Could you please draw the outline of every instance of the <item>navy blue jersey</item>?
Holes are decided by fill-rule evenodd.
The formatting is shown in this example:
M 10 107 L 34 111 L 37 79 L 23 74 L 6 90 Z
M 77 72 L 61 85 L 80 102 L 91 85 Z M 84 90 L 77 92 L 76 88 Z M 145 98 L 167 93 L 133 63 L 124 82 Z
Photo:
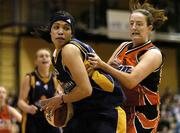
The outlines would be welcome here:
M 92 72 L 89 76 L 93 91 L 91 96 L 82 100 L 73 103 L 74 111 L 75 113 L 87 111 L 102 110 L 107 109 L 111 109 L 117 106 L 118 106 L 124 101 L 125 97 L 120 85 L 119 84 L 112 76 L 107 73 L 106 73 L 100 69 L 97 69 Z M 54 66 L 57 74 L 57 78 L 62 82 L 65 93 L 69 93 L 76 85 L 72 78 L 70 73 L 67 67 L 63 65 L 62 60 L 61 51 L 60 51 L 55 62 L 54 57 L 52 60 Z M 94 53 L 94 50 L 88 45 L 76 39 L 72 39 L 69 43 L 74 45 L 78 47 L 80 50 L 82 54 L 84 63 L 87 61 L 88 53 Z
M 38 71 L 35 70 L 35 71 L 28 75 L 30 75 L 30 80 L 31 78 L 30 83 L 31 84 L 28 100 L 29 100 L 29 104 L 33 104 L 38 106 L 38 103 L 40 100 L 50 98 L 54 96 L 56 90 L 55 87 L 55 82 L 53 78 L 53 76 L 51 73 L 50 76 L 47 78 L 43 78 L 39 75 Z
M 45 78 L 41 77 L 37 70 L 27 74 L 30 78 L 30 90 L 28 96 L 28 104 L 37 106 L 39 109 L 39 102 L 40 100 L 48 98 L 53 97 L 56 91 L 56 81 L 57 81 L 55 76 L 52 75 L 54 74 L 50 74 L 48 78 Z M 23 113 L 23 117 L 21 126 L 22 128 L 22 133 L 38 133 L 42 132 L 51 133 L 60 133 L 60 130 L 57 128 L 50 125 L 45 118 L 44 113 L 45 112 L 41 111 L 38 109 L 36 113 L 33 115 L 28 113 Z

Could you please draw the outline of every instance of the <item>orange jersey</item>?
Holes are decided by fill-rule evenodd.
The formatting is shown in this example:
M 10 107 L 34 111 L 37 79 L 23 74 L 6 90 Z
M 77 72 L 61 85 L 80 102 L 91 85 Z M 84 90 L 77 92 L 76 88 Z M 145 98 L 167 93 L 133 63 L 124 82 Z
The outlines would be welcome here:
M 8 106 L 6 105 L 5 107 L 4 105 L 0 111 L 0 133 L 11 133 L 11 117 L 9 113 Z
M 158 85 L 160 81 L 161 70 L 161 66 L 153 72 L 141 82 L 132 90 L 126 89 L 124 87 L 124 91 L 127 97 L 126 104 L 127 105 L 139 106 L 146 105 L 156 105 L 160 103 L 160 98 L 158 90 Z M 148 41 L 148 42 L 142 45 L 134 47 L 130 47 L 132 46 L 132 42 L 123 43 L 122 45 L 115 55 L 115 59 L 116 57 L 120 62 L 123 65 L 120 65 L 118 69 L 125 72 L 130 73 L 135 66 L 139 63 L 139 58 L 147 51 L 151 49 L 159 49 L 153 45 L 151 41 Z

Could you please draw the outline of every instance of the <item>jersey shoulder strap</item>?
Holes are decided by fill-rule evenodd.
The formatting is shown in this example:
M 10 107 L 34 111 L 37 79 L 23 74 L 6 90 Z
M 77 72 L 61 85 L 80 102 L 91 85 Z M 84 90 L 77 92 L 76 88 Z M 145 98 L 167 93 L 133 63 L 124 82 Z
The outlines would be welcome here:
M 28 76 L 29 76 L 30 82 L 29 80 L 30 87 L 35 88 L 35 76 L 33 72 L 25 74 Z
M 114 57 L 120 59 L 118 60 L 122 63 L 123 58 L 124 58 L 129 47 L 132 42 L 123 42 L 119 47 Z
M 72 40 L 71 43 L 78 47 L 83 53 L 83 54 L 87 54 L 88 52 L 83 46 L 76 41 Z
M 58 81 L 56 76 L 53 72 L 52 75 L 54 85 L 54 89 L 57 90 L 58 82 Z

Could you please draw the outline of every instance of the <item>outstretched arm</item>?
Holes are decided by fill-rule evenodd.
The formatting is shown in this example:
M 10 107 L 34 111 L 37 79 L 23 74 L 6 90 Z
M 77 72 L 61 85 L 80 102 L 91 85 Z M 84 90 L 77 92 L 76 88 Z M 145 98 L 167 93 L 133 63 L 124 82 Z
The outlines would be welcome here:
M 131 89 L 138 85 L 139 83 L 155 70 L 161 65 L 162 61 L 162 56 L 160 51 L 156 49 L 153 49 L 148 51 L 143 55 L 141 56 L 140 61 L 132 70 L 132 72 L 130 73 L 123 72 L 114 68 L 100 59 L 100 57 L 96 55 L 93 56 L 95 57 L 89 57 L 89 60 L 93 67 L 96 68 L 100 68 L 109 73 L 113 76 L 126 88 Z

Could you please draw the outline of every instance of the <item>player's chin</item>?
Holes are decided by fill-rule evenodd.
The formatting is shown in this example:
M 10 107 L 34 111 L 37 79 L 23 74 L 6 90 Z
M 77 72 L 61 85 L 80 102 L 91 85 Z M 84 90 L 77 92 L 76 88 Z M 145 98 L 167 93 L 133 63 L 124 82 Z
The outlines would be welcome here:
M 66 43 L 65 39 L 56 39 L 56 43 L 63 45 Z
M 136 36 L 134 36 L 131 38 L 134 44 L 138 44 L 143 43 L 142 39 L 143 41 L 142 37 Z

